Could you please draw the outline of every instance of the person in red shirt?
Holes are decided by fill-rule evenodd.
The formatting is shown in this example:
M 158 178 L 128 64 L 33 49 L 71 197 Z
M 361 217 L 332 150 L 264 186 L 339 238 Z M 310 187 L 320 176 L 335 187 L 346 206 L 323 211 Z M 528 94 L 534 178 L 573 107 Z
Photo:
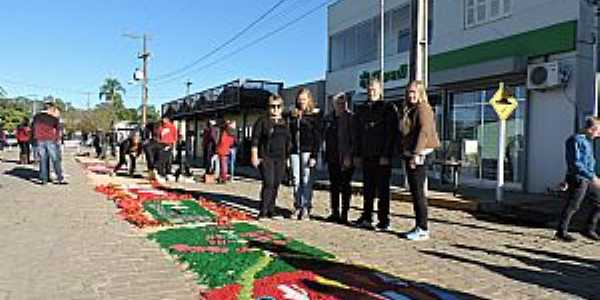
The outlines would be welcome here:
M 171 117 L 172 113 L 168 111 L 168 112 L 164 114 L 161 122 L 157 132 L 158 141 L 161 147 L 158 164 L 158 172 L 160 177 L 164 178 L 171 173 L 172 151 L 177 141 L 178 132 L 176 127 L 171 121 Z
M 31 129 L 29 123 L 29 119 L 25 116 L 22 121 L 15 131 L 15 134 L 20 150 L 19 164 L 30 164 L 30 149 Z
M 228 166 L 230 151 L 232 147 L 235 143 L 235 132 L 230 121 L 226 121 L 221 131 L 219 142 L 217 146 L 217 154 L 219 158 L 220 166 L 220 183 L 227 183 Z

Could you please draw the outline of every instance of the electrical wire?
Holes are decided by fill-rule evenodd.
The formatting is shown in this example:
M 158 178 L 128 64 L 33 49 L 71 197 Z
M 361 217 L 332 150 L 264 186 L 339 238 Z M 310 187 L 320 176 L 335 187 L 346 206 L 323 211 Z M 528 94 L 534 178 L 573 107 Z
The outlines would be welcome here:
M 267 33 L 237 49 L 223 56 L 210 63 L 204 65 L 194 69 L 179 76 L 154 84 L 153 86 L 158 86 L 166 84 L 174 81 L 179 80 L 193 73 L 196 73 L 210 67 L 215 65 L 261 42 L 286 29 L 305 18 L 316 12 L 322 8 L 329 4 L 330 0 L 327 0 L 322 3 L 301 15 L 280 27 Z
M 232 43 L 246 33 L 264 19 L 281 5 L 288 0 L 280 0 L 268 10 L 251 23 L 244 28 L 228 40 L 211 51 L 199 58 L 195 60 L 191 63 L 173 71 L 160 75 L 153 79 L 149 79 L 149 81 L 155 81 L 169 78 L 185 71 L 195 66 L 204 60 L 223 49 Z

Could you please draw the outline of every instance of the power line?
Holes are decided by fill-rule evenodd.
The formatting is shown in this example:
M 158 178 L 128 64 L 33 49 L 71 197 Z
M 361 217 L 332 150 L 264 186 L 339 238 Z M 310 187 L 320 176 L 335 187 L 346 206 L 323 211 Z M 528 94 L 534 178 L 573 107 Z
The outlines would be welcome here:
M 251 23 L 231 38 L 208 53 L 197 59 L 191 63 L 183 67 L 165 74 L 156 77 L 152 81 L 156 80 L 160 80 L 168 78 L 185 71 L 193 67 L 202 61 L 206 59 L 227 46 L 236 40 L 247 32 L 251 29 L 257 24 L 263 20 L 276 9 L 281 5 L 288 0 L 280 0 L 257 19 Z
M 251 47 L 276 34 L 284 30 L 319 10 L 329 4 L 330 0 L 326 0 L 326 1 L 317 6 L 303 14 L 280 27 L 276 29 L 265 34 L 264 35 L 225 55 L 208 64 L 201 66 L 183 74 L 173 78 L 157 83 L 152 86 L 157 86 L 169 83 L 180 79 L 189 75 L 210 67 L 219 63 Z
M 70 94 L 84 95 L 88 92 L 79 90 L 57 87 L 48 86 L 32 83 L 17 81 L 12 80 L 4 78 L 0 78 L 0 81 L 13 85 L 19 85 L 24 86 L 41 89 L 47 90 L 51 90 L 60 91 Z

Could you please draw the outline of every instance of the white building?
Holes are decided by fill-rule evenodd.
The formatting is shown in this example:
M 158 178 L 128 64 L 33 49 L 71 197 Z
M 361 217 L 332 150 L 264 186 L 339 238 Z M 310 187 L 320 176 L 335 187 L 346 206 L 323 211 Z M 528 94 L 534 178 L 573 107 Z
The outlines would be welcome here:
M 585 0 L 436 0 L 431 3 L 430 50 L 430 100 L 435 107 L 440 134 L 450 149 L 454 149 L 469 165 L 463 172 L 463 183 L 483 187 L 491 187 L 495 185 L 497 158 L 498 121 L 488 102 L 500 82 L 504 82 L 519 101 L 519 108 L 507 122 L 507 158 L 505 162 L 505 177 L 510 188 L 536 193 L 543 192 L 563 179 L 565 170 L 564 157 L 564 140 L 575 131 L 576 125 L 586 116 L 596 114 L 594 51 L 594 9 Z M 364 100 L 364 84 L 371 74 L 377 74 L 379 70 L 379 0 L 341 0 L 328 7 L 329 65 L 326 80 L 327 95 L 343 92 L 351 93 L 355 102 Z M 410 38 L 410 0 L 386 0 L 385 35 L 385 75 L 386 100 L 402 102 L 407 82 Z M 548 78 L 538 69 L 535 76 L 529 71 L 536 63 L 559 63 L 558 71 L 554 71 L 552 65 L 541 66 L 548 72 Z M 536 78 L 543 84 L 536 86 L 528 83 L 528 78 Z M 553 82 L 552 75 L 558 75 L 558 82 Z M 550 87 L 540 90 L 547 83 Z

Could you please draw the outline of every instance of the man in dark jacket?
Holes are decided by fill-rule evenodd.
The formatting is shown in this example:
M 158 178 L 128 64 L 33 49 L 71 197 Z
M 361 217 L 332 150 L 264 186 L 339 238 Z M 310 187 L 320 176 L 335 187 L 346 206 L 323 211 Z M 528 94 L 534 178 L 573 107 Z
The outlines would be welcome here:
M 133 176 L 135 172 L 136 164 L 136 158 L 141 155 L 142 151 L 141 139 L 138 132 L 134 131 L 131 136 L 124 140 L 119 144 L 119 161 L 114 169 L 113 174 L 118 172 L 123 165 L 127 164 L 126 156 L 129 156 L 130 161 L 129 172 L 129 176 Z
M 600 241 L 600 238 L 596 231 L 598 222 L 600 218 L 600 179 L 596 176 L 595 171 L 596 162 L 594 156 L 592 140 L 600 137 L 600 121 L 595 118 L 587 118 L 583 134 L 576 134 L 568 138 L 565 144 L 565 156 L 567 164 L 567 174 L 566 179 L 568 186 L 569 199 L 560 216 L 560 220 L 556 234 L 556 238 L 563 241 L 570 242 L 575 241 L 575 238 L 568 234 L 568 229 L 571 218 L 575 214 L 586 197 L 590 197 L 594 202 L 594 210 L 589 214 L 587 230 L 583 233 L 592 240 Z
M 376 228 L 383 231 L 389 230 L 390 224 L 389 217 L 391 164 L 393 149 L 398 133 L 398 114 L 396 106 L 392 103 L 384 102 L 382 98 L 382 83 L 377 79 L 372 79 L 368 87 L 368 102 L 357 110 L 354 120 L 354 156 L 356 160 L 355 165 L 362 165 L 363 171 L 363 192 L 364 200 L 363 215 L 354 223 L 359 227 L 373 230 L 372 217 L 375 196 L 379 198 L 378 207 L 378 223 Z
M 353 128 L 352 123 L 353 113 L 349 110 L 346 95 L 341 93 L 333 97 L 334 111 L 326 116 L 323 123 L 325 146 L 325 158 L 328 167 L 330 184 L 331 210 L 331 214 L 327 220 L 331 222 L 336 222 L 344 224 L 348 223 L 348 212 L 350 207 L 351 193 L 351 181 L 354 170 L 352 158 L 353 150 Z M 342 200 L 341 215 L 340 212 L 340 192 Z
M 49 167 L 51 161 L 57 177 L 56 184 L 66 184 L 63 176 L 58 141 L 60 137 L 59 126 L 59 119 L 55 116 L 57 108 L 55 106 L 53 102 L 46 102 L 44 110 L 36 115 L 33 120 L 33 128 L 32 130 L 34 138 L 37 142 L 37 149 L 40 160 L 40 179 L 42 186 L 50 180 Z

